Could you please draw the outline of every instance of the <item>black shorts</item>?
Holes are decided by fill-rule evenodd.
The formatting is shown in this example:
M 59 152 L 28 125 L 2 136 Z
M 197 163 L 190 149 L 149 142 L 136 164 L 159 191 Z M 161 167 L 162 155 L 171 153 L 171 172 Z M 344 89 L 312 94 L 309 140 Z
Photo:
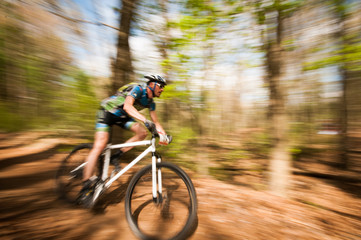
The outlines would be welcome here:
M 109 132 L 112 125 L 116 125 L 124 129 L 130 130 L 131 126 L 136 123 L 135 119 L 131 117 L 126 115 L 122 116 L 118 116 L 111 113 L 102 108 L 98 110 L 97 115 L 96 127 L 96 131 L 103 132 Z

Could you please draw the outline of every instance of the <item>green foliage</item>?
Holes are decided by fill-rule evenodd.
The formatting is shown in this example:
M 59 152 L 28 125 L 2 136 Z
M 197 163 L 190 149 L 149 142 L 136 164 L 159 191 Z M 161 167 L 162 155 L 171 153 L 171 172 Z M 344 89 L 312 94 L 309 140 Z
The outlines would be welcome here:
M 57 109 L 59 114 L 59 124 L 66 128 L 71 128 L 80 130 L 85 129 L 92 130 L 94 124 L 95 118 L 95 114 L 98 108 L 99 104 L 99 100 L 95 96 L 94 90 L 91 84 L 91 78 L 83 72 L 74 68 L 73 70 L 67 73 L 67 75 L 63 76 L 63 83 L 62 90 L 55 93 L 56 97 L 52 105 L 53 109 Z
M 271 149 L 271 140 L 269 135 L 265 132 L 254 132 L 256 133 L 252 133 L 250 137 L 245 141 L 244 146 L 244 147 L 247 152 L 251 153 L 255 156 L 265 158 L 263 157 L 268 157 L 269 153 Z
M 322 68 L 333 65 L 337 65 L 346 70 L 353 71 L 360 71 L 361 69 L 360 65 L 361 59 L 361 47 L 359 33 L 350 29 L 346 29 L 343 25 L 343 29 L 341 29 L 337 32 L 338 38 L 335 40 L 339 43 L 336 46 L 336 50 L 330 51 L 328 56 L 320 60 L 305 63 L 303 68 L 305 71 L 314 70 Z M 328 2 L 332 7 L 332 13 L 338 18 L 338 22 L 342 22 L 345 21 L 347 16 L 352 8 L 350 3 L 346 1 L 342 0 L 335 0 Z M 316 53 L 316 52 L 324 49 L 317 48 L 311 53 Z
M 282 43 L 282 45 L 286 52 L 287 51 L 292 51 L 296 49 L 298 47 L 295 44 L 295 39 L 286 39 L 288 40 L 284 40 Z
M 6 104 L 1 102 L 0 107 L 0 117 L 1 115 L 0 122 L 0 130 L 4 130 L 8 132 L 20 131 L 26 129 L 28 126 L 28 121 L 17 114 L 13 111 L 12 110 L 11 106 L 6 106 Z
M 340 49 L 335 51 L 330 52 L 330 56 L 317 61 L 309 62 L 304 63 L 304 65 L 303 70 L 306 71 L 315 70 L 319 69 L 333 65 L 344 65 L 345 69 L 347 69 L 353 71 L 357 71 L 361 70 L 360 65 L 358 64 L 361 60 L 361 44 L 351 44 L 353 45 L 348 45 L 340 46 Z M 351 63 L 356 63 L 354 64 Z
M 31 128 L 63 128 L 67 130 L 92 130 L 93 128 L 95 116 L 95 112 L 98 107 L 98 102 L 92 89 L 89 76 L 78 70 L 63 77 L 64 81 L 63 84 L 56 89 L 47 93 L 51 98 L 44 102 L 50 111 L 41 115 L 36 114 L 36 109 L 29 107 L 26 112 L 18 112 L 16 104 L 7 103 L 2 103 L 0 107 L 0 113 L 2 117 L 0 119 L 0 130 L 7 131 L 16 131 L 25 130 Z M 27 102 L 30 106 L 31 102 Z
M 254 5 L 253 6 L 255 10 L 254 13 L 256 17 L 258 24 L 262 25 L 266 24 L 266 19 L 267 13 L 275 12 L 276 11 L 280 13 L 282 18 L 288 17 L 296 11 L 306 2 L 302 0 L 290 0 L 292 1 L 285 0 L 267 1 L 259 0 L 257 1 L 251 2 L 250 5 Z M 271 24 L 270 28 L 275 28 L 274 24 Z
M 215 178 L 221 181 L 228 181 L 232 180 L 232 174 L 231 174 L 223 168 L 221 167 L 210 167 L 209 170 L 209 174 Z
M 196 133 L 190 128 L 186 127 L 182 127 L 182 128 L 173 130 L 169 133 L 173 136 L 173 140 L 171 144 L 167 147 L 167 155 L 170 157 L 175 157 L 180 154 L 185 154 L 183 153 L 189 154 L 191 153 L 189 147 L 195 144 L 196 137 Z
M 246 151 L 242 149 L 232 149 L 234 150 L 229 150 L 224 154 L 222 156 L 222 163 L 224 159 L 224 161 L 229 163 L 233 163 L 236 162 L 241 159 L 245 159 L 249 157 L 249 153 Z
M 37 23 L 25 15 L 24 11 L 18 11 L 19 4 L 8 3 L 0 6 L 0 14 L 6 13 L 5 21 L 0 23 L 0 97 L 1 101 L 0 112 L 2 117 L 0 121 L 0 131 L 17 131 L 32 128 L 80 128 L 91 127 L 90 122 L 94 122 L 94 113 L 97 108 L 95 96 L 90 77 L 70 65 L 70 58 L 64 42 L 55 33 L 40 28 Z M 37 30 L 37 34 L 32 33 L 33 28 Z
M 162 93 L 162 97 L 161 98 L 165 100 L 178 99 L 182 101 L 183 102 L 188 102 L 188 101 L 190 98 L 191 94 L 188 90 L 184 88 L 184 86 L 183 82 L 172 82 L 172 84 L 166 86 L 165 90 L 167 90 Z
M 290 151 L 292 155 L 297 155 L 301 153 L 302 153 L 302 149 L 300 148 L 294 147 L 293 149 L 292 147 Z
M 167 161 L 171 161 L 190 169 L 196 170 L 196 164 L 197 159 L 194 158 L 195 151 L 194 147 L 196 143 L 196 134 L 191 128 L 185 127 L 177 129 L 173 129 L 169 134 L 173 135 L 173 140 L 171 144 L 167 146 L 167 150 L 164 152 L 166 157 Z

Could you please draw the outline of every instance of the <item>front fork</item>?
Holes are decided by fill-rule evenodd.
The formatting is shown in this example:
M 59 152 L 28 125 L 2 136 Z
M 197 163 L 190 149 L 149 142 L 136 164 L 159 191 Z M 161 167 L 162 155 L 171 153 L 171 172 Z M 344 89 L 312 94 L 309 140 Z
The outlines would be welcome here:
M 163 199 L 162 198 L 162 175 L 160 167 L 157 171 L 156 164 L 157 163 L 161 163 L 161 155 L 156 152 L 153 152 L 152 155 L 152 189 L 153 201 L 156 203 L 161 203 Z M 157 185 L 158 187 L 158 192 L 157 189 Z

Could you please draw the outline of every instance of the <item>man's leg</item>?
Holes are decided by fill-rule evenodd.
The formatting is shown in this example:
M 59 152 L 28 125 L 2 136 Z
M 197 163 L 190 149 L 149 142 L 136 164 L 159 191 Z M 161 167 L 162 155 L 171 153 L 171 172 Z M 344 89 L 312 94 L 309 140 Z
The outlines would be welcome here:
M 98 159 L 101 153 L 106 146 L 108 142 L 109 136 L 109 132 L 106 132 L 100 131 L 95 133 L 95 138 L 93 147 L 90 152 L 86 160 L 87 164 L 85 166 L 83 174 L 83 181 L 87 180 L 94 174 L 94 170 Z
M 125 142 L 127 143 L 144 140 L 146 137 L 148 133 L 148 132 L 141 124 L 137 122 L 138 123 L 134 123 L 130 128 L 131 131 L 135 133 L 136 134 Z M 121 151 L 124 153 L 128 151 L 134 147 L 126 147 L 121 149 Z
M 101 153 L 108 143 L 109 133 L 104 131 L 97 131 L 95 134 L 95 138 L 93 147 L 87 157 L 86 161 L 87 163 L 84 168 L 83 173 L 83 184 L 82 188 L 79 193 L 77 200 L 77 203 L 82 205 L 86 207 L 90 207 L 92 203 L 93 187 L 94 182 L 90 180 L 91 175 L 92 176 L 99 157 Z

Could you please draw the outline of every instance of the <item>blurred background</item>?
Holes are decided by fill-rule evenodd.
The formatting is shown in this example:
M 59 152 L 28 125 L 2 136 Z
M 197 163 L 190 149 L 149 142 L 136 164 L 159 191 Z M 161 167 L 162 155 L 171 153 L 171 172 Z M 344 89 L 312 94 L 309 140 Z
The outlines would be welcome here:
M 53 189 L 53 177 L 60 162 L 78 141 L 93 141 L 95 117 L 100 101 L 112 94 L 121 86 L 130 82 L 143 82 L 146 74 L 161 74 L 169 82 L 160 98 L 156 99 L 158 115 L 167 133 L 173 135 L 174 142 L 165 148 L 160 149 L 166 160 L 179 164 L 190 174 L 197 190 L 199 205 L 199 227 L 193 239 L 258 239 L 361 239 L 361 218 L 360 199 L 361 173 L 361 0 L 83 0 L 1 0 L 0 5 L 0 164 L 0 235 L 20 239 L 92 239 L 132 239 L 124 219 L 119 216 L 123 210 L 120 193 L 112 195 L 116 202 L 94 218 L 90 212 L 65 205 L 57 201 Z M 121 140 L 127 139 L 129 133 L 119 131 L 114 135 Z
M 246 1 L 232 0 L 106 0 L 102 1 L 68 0 L 35 0 L 29 1 L 3 0 L 0 4 L 0 128 L 3 133 L 32 130 L 49 130 L 69 136 L 75 135 L 92 138 L 96 111 L 101 100 L 113 93 L 121 86 L 131 81 L 144 81 L 143 76 L 147 74 L 161 74 L 169 83 L 160 99 L 156 99 L 158 113 L 164 126 L 175 140 L 165 154 L 170 158 L 196 172 L 212 176 L 223 181 L 237 182 L 237 177 L 247 171 L 253 172 L 260 180 L 240 183 L 269 188 L 281 195 L 285 195 L 290 173 L 300 160 L 317 159 L 339 169 L 357 171 L 361 169 L 360 147 L 361 83 L 361 2 L 356 0 L 303 1 L 263 0 Z

